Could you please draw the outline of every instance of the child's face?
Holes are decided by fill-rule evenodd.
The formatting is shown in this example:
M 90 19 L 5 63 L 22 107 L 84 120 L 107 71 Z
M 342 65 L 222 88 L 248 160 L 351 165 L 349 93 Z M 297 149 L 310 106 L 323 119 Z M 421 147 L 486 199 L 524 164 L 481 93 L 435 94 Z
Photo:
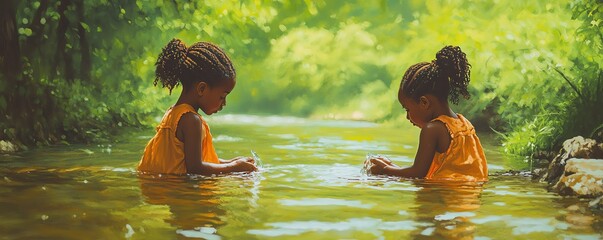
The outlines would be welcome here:
M 201 109 L 205 114 L 210 115 L 219 111 L 226 105 L 226 98 L 228 94 L 232 91 L 234 87 L 236 82 L 233 80 L 229 80 L 224 83 L 211 87 L 202 82 L 198 84 L 204 84 L 206 85 L 203 90 L 200 90 L 199 104 Z
M 423 97 L 417 101 L 411 98 L 405 97 L 402 93 L 399 97 L 399 101 L 404 109 L 406 110 L 406 118 L 415 126 L 422 128 L 429 121 L 428 117 L 428 113 L 426 110 L 426 103 L 422 101 L 426 99 Z

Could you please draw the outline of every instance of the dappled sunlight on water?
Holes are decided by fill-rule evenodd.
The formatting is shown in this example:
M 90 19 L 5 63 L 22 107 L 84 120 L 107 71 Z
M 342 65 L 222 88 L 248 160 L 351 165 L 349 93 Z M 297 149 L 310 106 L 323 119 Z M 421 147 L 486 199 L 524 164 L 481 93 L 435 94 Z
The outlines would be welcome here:
M 535 239 L 601 239 L 602 218 L 586 209 L 584 200 L 560 197 L 546 191 L 543 184 L 518 176 L 494 176 L 485 184 L 443 183 L 363 175 L 361 171 L 366 153 L 383 154 L 400 165 L 412 165 L 419 131 L 411 127 L 396 129 L 363 122 L 319 121 L 295 118 L 228 115 L 209 118 L 218 153 L 223 159 L 249 154 L 252 149 L 260 155 L 264 164 L 257 173 L 217 176 L 179 176 L 138 174 L 135 168 L 152 130 L 127 134 L 114 144 L 76 145 L 38 149 L 0 158 L 0 232 L 3 237 L 32 239 L 47 238 L 70 239 L 85 236 L 104 239 L 126 238 L 147 239 L 199 238 L 204 239 L 394 239 L 430 238 Z M 490 170 L 505 170 L 519 165 L 504 158 L 485 136 L 485 144 Z
M 315 141 L 308 143 L 295 143 L 288 145 L 273 145 L 274 148 L 284 149 L 289 150 L 322 151 L 328 151 L 328 148 L 335 148 L 339 150 L 354 150 L 377 151 L 388 151 L 389 149 L 383 145 L 386 144 L 378 142 L 362 141 L 345 140 L 338 138 L 320 138 Z

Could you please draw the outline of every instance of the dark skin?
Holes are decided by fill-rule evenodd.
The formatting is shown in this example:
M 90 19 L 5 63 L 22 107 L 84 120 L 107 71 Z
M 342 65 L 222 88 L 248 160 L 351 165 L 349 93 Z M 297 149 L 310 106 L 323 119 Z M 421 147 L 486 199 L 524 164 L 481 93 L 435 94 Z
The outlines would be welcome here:
M 441 153 L 446 152 L 449 147 L 451 139 L 445 124 L 439 121 L 430 122 L 439 116 L 444 115 L 454 118 L 458 118 L 449 106 L 448 101 L 442 100 L 435 96 L 430 94 L 420 96 L 418 100 L 407 97 L 400 90 L 398 100 L 407 113 L 407 119 L 416 126 L 421 128 L 418 148 L 414 163 L 411 167 L 402 168 L 394 164 L 386 158 L 378 157 L 369 159 L 373 165 L 369 170 L 372 174 L 380 175 L 387 175 L 411 178 L 423 178 L 426 176 L 436 152 Z
M 235 172 L 249 172 L 257 170 L 251 157 L 239 157 L 229 160 L 224 160 L 220 159 L 220 164 L 202 162 L 203 157 L 202 154 L 202 119 L 198 114 L 190 112 L 183 115 L 180 120 L 176 132 L 176 136 L 180 141 L 184 143 L 184 157 L 187 173 L 207 175 Z M 186 104 L 192 106 L 195 111 L 201 110 L 208 115 L 218 112 L 226 105 L 226 97 L 232 90 L 235 84 L 235 80 L 228 80 L 224 83 L 213 87 L 204 82 L 198 82 L 184 89 L 175 105 Z

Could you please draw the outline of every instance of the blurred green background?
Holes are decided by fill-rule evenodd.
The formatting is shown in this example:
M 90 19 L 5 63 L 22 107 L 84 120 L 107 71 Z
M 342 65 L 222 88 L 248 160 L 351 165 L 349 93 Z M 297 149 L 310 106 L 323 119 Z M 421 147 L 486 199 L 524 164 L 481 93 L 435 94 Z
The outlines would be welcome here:
M 172 38 L 181 38 L 187 45 L 199 41 L 211 41 L 225 49 L 234 62 L 238 77 L 237 86 L 229 98 L 226 113 L 297 116 L 314 118 L 367 120 L 387 124 L 403 124 L 405 113 L 397 101 L 397 92 L 403 72 L 414 63 L 433 60 L 437 51 L 446 45 L 460 45 L 472 65 L 470 92 L 473 97 L 452 108 L 468 117 L 478 129 L 499 132 L 506 153 L 528 156 L 540 150 L 554 150 L 564 139 L 577 135 L 592 136 L 603 127 L 603 33 L 602 29 L 603 3 L 599 0 L 552 1 L 496 0 L 479 1 L 417 0 L 346 1 L 341 0 L 269 1 L 174 1 L 152 0 L 121 1 L 113 0 L 52 0 L 26 1 L 6 0 L 1 2 L 0 91 L 0 139 L 27 146 L 52 144 L 59 142 L 92 142 L 101 140 L 128 127 L 153 127 L 163 113 L 179 97 L 180 89 L 168 96 L 168 90 L 153 86 L 155 60 L 164 45 Z

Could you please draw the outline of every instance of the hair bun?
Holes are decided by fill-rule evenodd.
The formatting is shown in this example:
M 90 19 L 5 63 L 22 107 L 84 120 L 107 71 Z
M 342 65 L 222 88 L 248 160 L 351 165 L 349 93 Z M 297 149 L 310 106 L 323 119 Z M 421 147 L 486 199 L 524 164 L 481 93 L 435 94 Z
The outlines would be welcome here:
M 162 53 L 163 53 L 166 60 L 172 61 L 173 63 L 177 63 L 179 64 L 185 61 L 187 48 L 184 42 L 179 39 L 175 38 L 174 38 L 163 48 Z
M 179 79 L 183 70 L 184 62 L 186 60 L 187 48 L 185 44 L 179 39 L 174 38 L 163 48 L 155 64 L 156 66 L 156 70 L 155 72 L 156 78 L 154 82 L 155 86 L 157 84 L 158 80 L 162 82 L 163 86 L 168 88 L 171 91 L 177 84 L 178 86 Z
M 466 55 L 459 46 L 452 46 L 448 45 L 437 52 L 435 63 L 439 71 L 440 76 L 449 81 L 450 91 L 450 98 L 453 103 L 457 103 L 459 95 L 469 99 L 469 93 L 467 89 L 470 80 L 469 78 L 471 65 L 467 61 Z
M 450 46 L 446 46 L 436 53 L 436 63 L 440 69 L 444 70 L 446 73 L 450 73 L 455 71 L 454 70 L 459 68 L 459 66 L 455 66 L 455 59 L 462 59 L 466 58 L 465 54 L 461 51 L 460 47 L 456 46 L 452 46 L 448 45 Z

